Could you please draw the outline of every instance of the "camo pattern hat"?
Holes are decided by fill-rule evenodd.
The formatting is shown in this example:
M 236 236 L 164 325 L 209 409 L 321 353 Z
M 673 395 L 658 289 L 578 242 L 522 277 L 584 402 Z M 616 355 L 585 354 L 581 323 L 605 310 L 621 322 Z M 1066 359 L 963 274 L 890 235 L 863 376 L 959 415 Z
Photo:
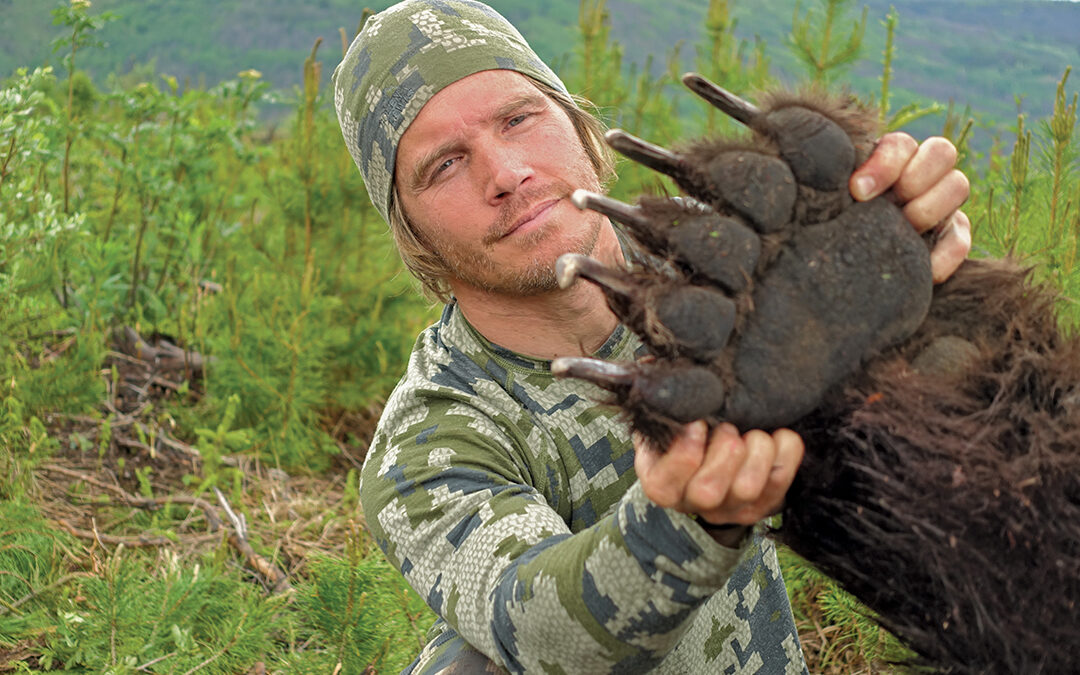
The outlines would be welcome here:
M 518 31 L 494 9 L 473 0 L 405 0 L 369 18 L 333 74 L 335 107 L 345 142 L 364 179 L 371 201 L 388 222 L 397 147 L 401 137 L 424 105 L 441 89 L 473 73 L 494 69 L 510 69 L 524 74 L 565 93 L 565 85 L 538 57 Z

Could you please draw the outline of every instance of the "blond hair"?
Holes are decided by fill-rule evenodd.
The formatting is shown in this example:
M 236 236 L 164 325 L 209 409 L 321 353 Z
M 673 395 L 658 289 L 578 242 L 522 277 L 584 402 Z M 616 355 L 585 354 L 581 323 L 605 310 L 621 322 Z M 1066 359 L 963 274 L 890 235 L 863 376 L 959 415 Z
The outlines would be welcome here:
M 450 269 L 435 250 L 424 240 L 405 213 L 395 184 L 391 192 L 388 222 L 396 247 L 403 262 L 410 272 L 421 284 L 425 297 L 445 303 L 449 301 L 451 295 L 447 279 Z M 562 92 L 536 80 L 528 78 L 531 83 L 560 107 L 568 116 L 602 187 L 607 186 L 615 177 L 615 155 L 603 140 L 605 128 L 602 122 L 587 110 L 596 110 L 595 106 L 584 98 Z

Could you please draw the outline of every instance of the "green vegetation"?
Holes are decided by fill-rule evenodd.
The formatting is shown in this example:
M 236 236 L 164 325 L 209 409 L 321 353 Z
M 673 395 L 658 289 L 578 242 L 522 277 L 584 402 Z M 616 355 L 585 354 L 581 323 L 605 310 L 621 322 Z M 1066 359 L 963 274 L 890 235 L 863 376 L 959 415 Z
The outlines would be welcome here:
M 370 206 L 330 109 L 322 62 L 337 63 L 339 36 L 281 52 L 273 18 L 297 3 L 261 2 L 259 17 L 239 17 L 227 2 L 169 18 L 167 2 L 73 2 L 54 9 L 55 28 L 31 29 L 32 3 L 0 0 L 3 17 L 28 21 L 11 45 L 56 37 L 56 68 L 23 66 L 0 87 L 0 473 L 0 670 L 91 672 L 366 672 L 396 672 L 416 654 L 433 617 L 372 545 L 359 517 L 356 475 L 381 404 L 398 377 L 417 331 L 435 317 L 403 272 L 379 216 Z M 862 11 L 842 0 L 807 1 L 780 34 L 751 42 L 738 31 L 751 5 L 729 1 L 651 3 L 656 16 L 704 26 L 699 43 L 676 50 L 669 41 L 634 65 L 614 36 L 623 21 L 645 22 L 644 4 L 625 3 L 614 16 L 602 0 L 562 0 L 519 10 L 540 29 L 528 31 L 573 89 L 590 95 L 609 122 L 661 143 L 732 125 L 683 90 L 677 75 L 692 67 L 742 93 L 773 84 L 781 61 L 804 80 L 854 83 L 854 91 L 880 106 L 890 128 L 919 119 L 955 141 L 974 190 L 968 205 L 979 255 L 1016 255 L 1062 291 L 1062 316 L 1079 318 L 1080 169 L 1073 57 L 1058 53 L 1046 119 L 1024 114 L 983 148 L 970 142 L 983 117 L 936 101 L 911 101 L 903 75 L 913 57 L 905 12 Z M 803 564 L 785 556 L 785 572 L 814 672 L 863 672 L 901 656 L 896 643 L 866 618 L 853 600 Z M 142 66 L 112 78 L 87 73 L 107 62 L 98 43 L 123 35 L 164 49 L 159 23 L 207 60 L 231 65 L 212 87 L 182 85 L 186 72 L 159 75 Z M 283 66 L 303 74 L 293 93 L 273 92 L 263 75 L 198 42 L 224 25 L 255 60 L 243 63 L 267 73 Z M 624 162 L 615 196 L 673 189 L 649 172 Z M 308 19 L 356 14 L 341 0 L 305 4 Z M 290 113 L 270 127 L 260 122 L 260 112 L 276 101 Z M 43 55 L 15 51 L 20 66 L 42 62 Z M 990 11 L 996 2 L 953 4 Z M 571 31 L 560 20 L 579 17 Z
M 1080 53 L 1080 6 L 1067 2 L 1020 0 L 954 0 L 944 3 L 921 0 L 861 0 L 839 28 L 842 34 L 858 21 L 863 4 L 869 7 L 863 55 L 879 55 L 885 47 L 880 23 L 893 5 L 904 20 L 897 38 L 896 93 L 898 104 L 948 102 L 979 112 L 974 144 L 987 151 L 994 136 L 1016 116 L 1016 96 L 1022 97 L 1024 110 L 1041 118 L 1052 109 L 1054 83 L 1060 78 L 1062 64 L 1075 63 Z M 256 5 L 235 0 L 94 0 L 94 12 L 107 11 L 122 17 L 99 32 L 105 48 L 87 53 L 81 63 L 100 84 L 112 73 L 124 74 L 119 80 L 130 83 L 149 78 L 155 70 L 175 76 L 182 88 L 210 86 L 234 78 L 239 71 L 256 67 L 276 87 L 288 90 L 302 83 L 301 61 L 317 38 L 336 51 L 340 27 L 354 33 L 363 6 L 378 10 L 393 4 L 393 0 L 378 0 L 361 4 L 340 0 L 297 3 L 286 0 L 264 0 Z M 657 55 L 652 74 L 657 76 L 664 69 L 663 57 L 678 46 L 685 65 L 694 60 L 693 45 L 707 39 L 705 0 L 624 0 L 610 7 L 611 36 L 626 48 L 628 62 L 645 68 L 648 55 Z M 752 46 L 757 38 L 769 46 L 772 72 L 784 82 L 794 82 L 804 73 L 795 52 L 782 47 L 790 42 L 796 10 L 803 15 L 817 3 L 805 0 L 761 0 L 731 4 L 732 33 Z M 492 4 L 523 30 L 542 57 L 556 64 L 568 64 L 578 43 L 578 0 L 551 0 L 542 3 L 500 0 Z M 49 3 L 32 0 L 0 0 L 0 18 L 6 29 L 0 49 L 0 75 L 24 64 L 53 62 L 48 44 L 60 33 L 50 22 Z M 872 90 L 881 72 L 876 61 L 863 58 L 839 73 L 860 91 Z M 940 129 L 940 116 L 915 127 L 922 136 Z M 287 111 L 266 104 L 262 110 L 277 119 Z

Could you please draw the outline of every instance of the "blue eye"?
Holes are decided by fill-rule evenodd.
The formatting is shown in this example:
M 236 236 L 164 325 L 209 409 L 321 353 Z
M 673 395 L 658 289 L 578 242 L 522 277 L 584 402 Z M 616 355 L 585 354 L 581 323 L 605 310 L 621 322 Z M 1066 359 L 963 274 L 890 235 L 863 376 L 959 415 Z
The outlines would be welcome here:
M 510 119 L 508 123 L 509 126 L 516 126 L 525 120 L 528 116 L 528 114 L 520 114 Z

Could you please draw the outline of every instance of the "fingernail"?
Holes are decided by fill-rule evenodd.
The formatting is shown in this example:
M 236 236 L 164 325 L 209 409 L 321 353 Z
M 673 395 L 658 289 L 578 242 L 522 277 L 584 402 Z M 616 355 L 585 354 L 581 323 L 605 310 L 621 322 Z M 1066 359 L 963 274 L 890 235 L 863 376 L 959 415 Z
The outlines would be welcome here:
M 876 181 L 870 176 L 860 176 L 855 181 L 853 192 L 853 196 L 859 200 L 864 200 L 870 198 L 873 194 L 876 187 Z
M 719 425 L 718 429 L 723 431 L 725 433 L 736 436 L 739 436 L 739 432 L 737 428 L 732 424 L 728 422 L 725 422 Z
M 686 439 L 693 442 L 699 442 L 704 441 L 706 425 L 704 421 L 697 421 L 685 426 L 683 432 Z

